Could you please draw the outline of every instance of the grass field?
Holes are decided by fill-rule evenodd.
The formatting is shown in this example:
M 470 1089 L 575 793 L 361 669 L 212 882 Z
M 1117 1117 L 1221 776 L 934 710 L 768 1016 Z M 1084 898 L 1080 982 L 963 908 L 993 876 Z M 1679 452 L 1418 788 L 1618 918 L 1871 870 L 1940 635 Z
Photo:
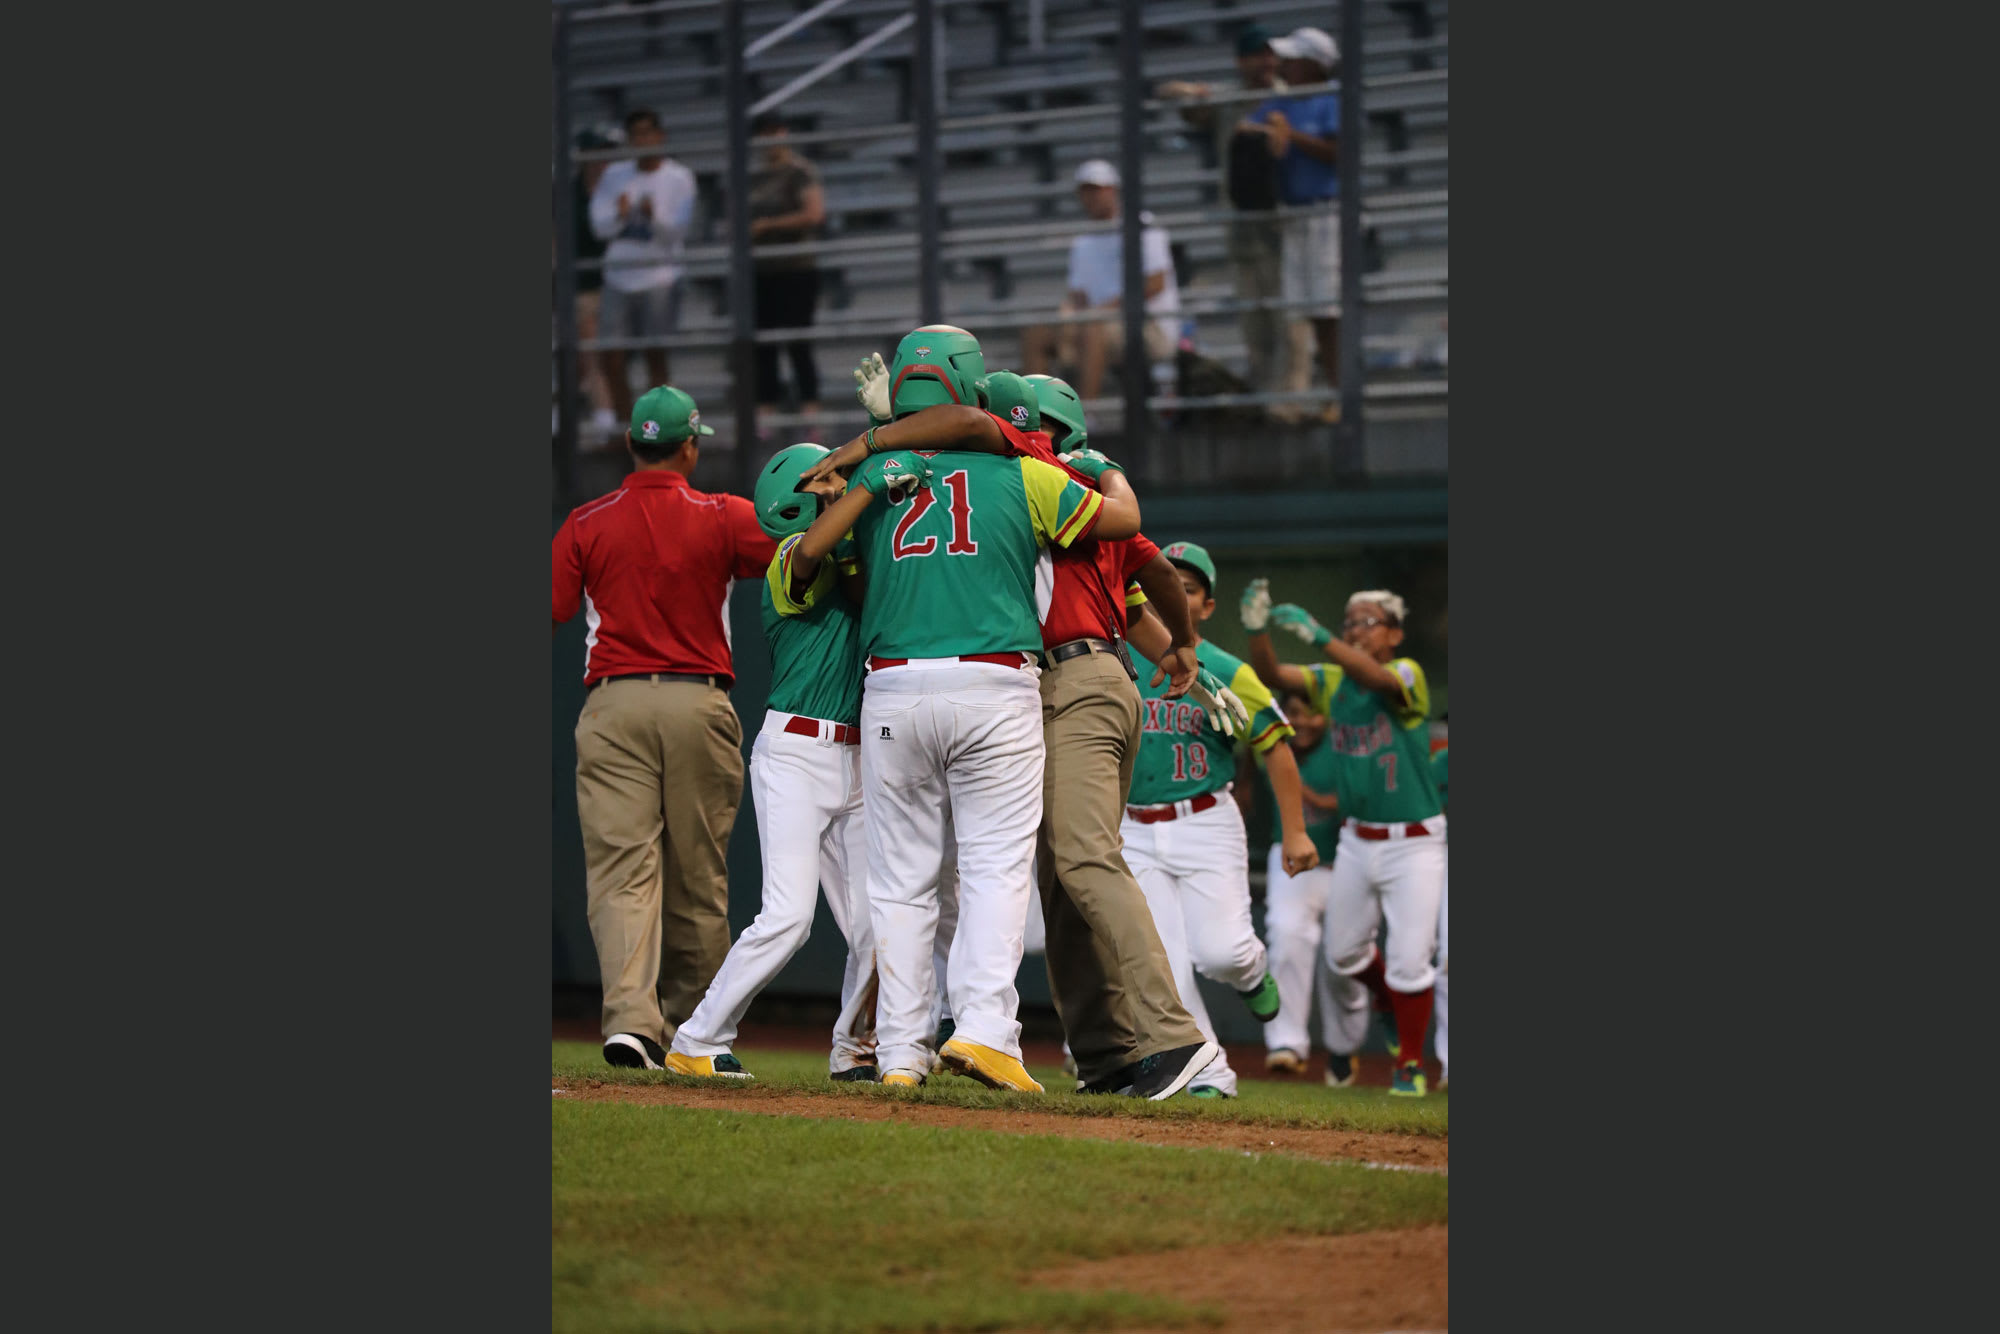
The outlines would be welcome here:
M 1203 1121 L 1437 1138 L 1448 1135 L 1448 1099 L 1392 1100 L 1383 1091 L 1245 1081 L 1240 1099 L 1217 1103 L 1180 1098 L 1158 1104 L 1072 1094 L 1058 1068 L 1034 1068 L 1048 1095 L 1000 1094 L 953 1076 L 909 1092 L 827 1082 L 823 1055 L 746 1049 L 737 1053 L 760 1085 L 814 1111 L 790 1115 L 610 1100 L 552 1099 L 552 1316 L 556 1331 L 826 1331 L 1216 1328 L 1228 1314 L 1212 1300 L 1188 1299 L 1157 1283 L 1079 1292 L 1042 1287 L 1032 1276 L 1068 1262 L 1269 1240 L 1419 1227 L 1448 1222 L 1447 1177 L 1302 1158 L 992 1131 L 979 1124 L 1016 1112 L 1158 1121 L 1162 1130 Z M 554 1043 L 551 1075 L 599 1094 L 717 1087 L 718 1082 L 607 1068 L 595 1043 Z M 965 1109 L 964 1120 L 949 1126 L 839 1118 L 854 1098 Z

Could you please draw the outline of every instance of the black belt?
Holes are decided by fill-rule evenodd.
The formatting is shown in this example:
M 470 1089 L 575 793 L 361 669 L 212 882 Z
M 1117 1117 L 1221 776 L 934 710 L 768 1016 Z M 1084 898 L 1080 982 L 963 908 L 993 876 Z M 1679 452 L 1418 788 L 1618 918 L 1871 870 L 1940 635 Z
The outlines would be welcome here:
M 649 681 L 657 683 L 676 682 L 690 682 L 719 687 L 730 678 L 715 675 L 668 673 L 642 673 L 602 677 L 588 688 L 592 690 L 610 681 Z
M 1123 640 L 1109 641 L 1097 638 L 1087 637 L 1063 643 L 1045 651 L 1042 657 L 1042 665 L 1046 667 L 1094 652 L 1110 654 L 1118 659 L 1130 678 L 1136 681 L 1137 673 Z

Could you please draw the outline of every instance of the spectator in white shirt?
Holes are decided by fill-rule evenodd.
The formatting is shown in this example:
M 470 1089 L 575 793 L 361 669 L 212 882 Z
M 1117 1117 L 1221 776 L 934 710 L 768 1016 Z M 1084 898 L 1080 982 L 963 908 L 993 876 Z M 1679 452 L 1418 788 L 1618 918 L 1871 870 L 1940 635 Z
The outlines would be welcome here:
M 1121 231 L 1079 234 L 1072 242 L 1067 279 L 1069 290 L 1057 313 L 1108 312 L 1112 318 L 1103 321 L 1032 326 L 1022 331 L 1023 374 L 1049 374 L 1052 361 L 1061 366 L 1083 400 L 1099 396 L 1106 364 L 1124 358 L 1124 327 L 1120 307 L 1123 271 Z M 1153 317 L 1143 322 L 1146 356 L 1153 363 L 1172 360 L 1179 340 L 1178 291 L 1167 232 L 1142 213 L 1142 268 L 1145 278 L 1145 310 Z M 1081 165 L 1076 176 L 1078 196 L 1087 216 L 1098 222 L 1116 221 L 1120 216 L 1119 177 L 1116 168 L 1106 160 L 1096 158 Z
M 694 175 L 687 167 L 661 154 L 613 163 L 600 179 L 590 202 L 590 223 L 595 236 L 607 242 L 599 323 L 602 337 L 614 339 L 656 339 L 671 334 L 678 324 L 682 243 L 692 220 L 696 189 Z M 627 350 L 620 348 L 601 351 L 616 420 L 630 416 L 633 398 L 627 374 Z M 627 145 L 636 148 L 664 145 L 666 137 L 656 113 L 641 109 L 625 118 Z M 668 383 L 668 355 L 664 347 L 644 348 L 649 385 Z

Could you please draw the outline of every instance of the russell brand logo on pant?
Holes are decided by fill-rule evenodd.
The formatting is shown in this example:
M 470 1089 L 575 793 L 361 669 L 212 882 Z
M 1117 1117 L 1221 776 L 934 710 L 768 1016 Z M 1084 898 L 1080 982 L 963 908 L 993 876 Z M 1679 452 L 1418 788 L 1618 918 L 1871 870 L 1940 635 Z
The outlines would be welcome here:
M 892 730 L 887 726 L 881 727 L 880 739 L 893 739 Z

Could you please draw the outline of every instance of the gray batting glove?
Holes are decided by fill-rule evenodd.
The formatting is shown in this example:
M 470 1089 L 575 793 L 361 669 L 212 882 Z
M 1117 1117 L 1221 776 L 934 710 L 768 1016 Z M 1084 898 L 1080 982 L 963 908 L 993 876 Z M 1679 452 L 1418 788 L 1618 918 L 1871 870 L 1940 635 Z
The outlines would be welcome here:
M 859 402 L 878 424 L 890 421 L 892 417 L 889 371 L 879 353 L 872 353 L 862 360 L 853 374 L 857 386 L 856 395 Z
M 1267 628 L 1272 604 L 1268 588 L 1269 579 L 1260 577 L 1250 581 L 1241 597 L 1240 612 L 1242 626 L 1248 633 L 1264 632 Z
M 1212 725 L 1226 736 L 1233 739 L 1239 731 L 1246 730 L 1251 717 L 1242 702 L 1210 671 L 1203 669 L 1198 671 L 1195 682 L 1188 691 L 1189 696 L 1204 709 Z

